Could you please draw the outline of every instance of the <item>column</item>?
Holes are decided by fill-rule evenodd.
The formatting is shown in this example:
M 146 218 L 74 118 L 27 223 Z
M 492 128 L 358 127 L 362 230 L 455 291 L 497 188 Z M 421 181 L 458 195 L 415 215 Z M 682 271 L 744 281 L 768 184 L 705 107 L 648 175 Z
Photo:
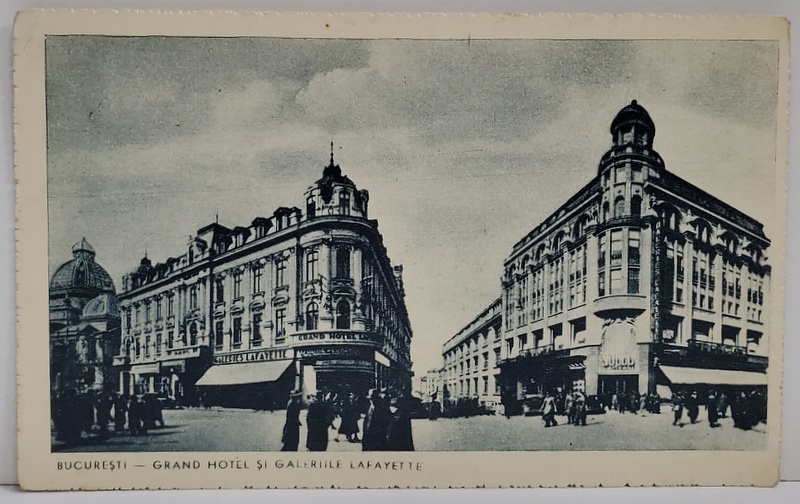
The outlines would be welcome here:
M 289 300 L 286 306 L 286 315 L 287 339 L 290 332 L 299 330 L 296 323 L 297 309 L 297 301 L 301 287 L 298 285 L 297 257 L 298 252 L 292 249 L 286 260 L 286 267 L 284 281 L 288 286 Z
M 714 289 L 709 291 L 713 297 L 714 301 L 714 327 L 711 340 L 716 343 L 722 343 L 722 329 L 723 319 L 721 305 L 722 307 L 722 298 L 721 277 L 720 273 L 722 268 L 722 258 L 720 253 L 715 253 L 713 259 L 709 259 L 709 281 L 711 277 L 710 272 L 714 271 Z M 746 312 L 742 319 L 746 320 Z
M 681 330 L 681 344 L 687 344 L 692 338 L 692 320 L 694 312 L 694 307 L 692 301 L 693 284 L 692 279 L 693 273 L 692 266 L 694 255 L 694 249 L 692 240 L 687 239 L 684 245 L 683 254 L 684 279 L 683 282 L 683 302 L 686 307 L 685 312 L 686 315 L 683 320 Z

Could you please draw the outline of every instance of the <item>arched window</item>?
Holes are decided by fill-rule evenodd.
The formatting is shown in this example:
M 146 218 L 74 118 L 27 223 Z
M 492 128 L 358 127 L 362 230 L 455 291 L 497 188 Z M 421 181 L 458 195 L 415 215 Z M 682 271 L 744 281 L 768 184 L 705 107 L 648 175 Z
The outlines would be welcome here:
M 318 306 L 315 302 L 311 302 L 308 306 L 306 310 L 306 321 L 305 319 L 306 330 L 316 330 L 318 327 L 318 315 L 319 313 Z
M 604 202 L 602 208 L 602 213 L 603 221 L 608 221 L 610 216 L 609 213 L 609 204 L 608 202 Z
M 346 190 L 339 193 L 339 209 L 341 214 L 346 215 L 350 215 L 350 194 Z
M 617 219 L 625 214 L 625 201 L 624 197 L 618 197 L 615 201 L 615 213 L 614 215 Z
M 350 278 L 350 250 L 346 248 L 338 248 L 336 252 L 336 278 Z
M 583 237 L 585 233 L 586 224 L 587 220 L 584 216 L 580 216 L 575 224 L 573 231 L 573 240 L 577 240 Z
M 349 302 L 345 300 L 342 300 L 337 303 L 336 310 L 336 329 L 350 329 L 350 306 Z
M 642 198 L 638 195 L 634 195 L 631 200 L 631 215 L 636 216 L 641 216 L 642 206 Z
M 190 335 L 189 342 L 190 346 L 194 346 L 197 345 L 198 333 L 197 324 L 193 322 L 190 326 Z

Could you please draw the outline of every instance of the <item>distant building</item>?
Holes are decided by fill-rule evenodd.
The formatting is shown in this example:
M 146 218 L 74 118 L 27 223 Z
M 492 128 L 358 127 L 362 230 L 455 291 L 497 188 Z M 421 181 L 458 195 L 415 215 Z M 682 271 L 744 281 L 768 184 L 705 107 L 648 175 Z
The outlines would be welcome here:
M 428 403 L 435 401 L 441 402 L 444 389 L 444 372 L 443 368 L 429 370 L 429 371 L 419 378 L 419 387 L 417 392 L 422 401 Z
M 601 159 L 596 177 L 515 245 L 504 264 L 500 368 L 504 401 L 519 406 L 526 398 L 554 390 L 581 390 L 590 395 L 659 392 L 664 395 L 677 388 L 765 387 L 769 336 L 770 269 L 765 252 L 770 244 L 759 222 L 668 171 L 663 160 L 652 147 L 656 128 L 647 111 L 634 101 L 620 111 L 611 124 L 612 147 Z M 456 338 L 449 351 L 448 383 L 458 394 L 475 395 L 475 366 L 481 364 L 481 341 L 462 346 Z
M 145 257 L 136 270 L 124 277 L 121 293 L 123 348 L 116 361 L 122 390 L 148 391 L 175 396 L 182 401 L 265 408 L 284 407 L 291 389 L 365 394 L 370 387 L 411 388 L 410 346 L 412 334 L 405 303 L 401 266 L 391 266 L 376 220 L 368 220 L 368 195 L 343 174 L 332 158 L 322 177 L 304 193 L 304 208 L 279 208 L 268 218 L 258 217 L 249 226 L 229 228 L 212 222 L 188 240 L 186 253 L 154 265 Z
M 456 402 L 460 400 L 474 400 L 480 405 L 493 410 L 500 404 L 500 381 L 498 365 L 501 359 L 502 325 L 501 301 L 499 297 L 443 345 L 442 352 L 444 365 L 442 369 L 443 391 L 442 395 L 445 402 Z
M 51 277 L 49 288 L 50 350 L 50 365 L 51 391 L 55 396 L 71 388 L 82 394 L 89 391 L 102 392 L 114 392 L 117 388 L 117 376 L 112 370 L 113 357 L 118 353 L 120 342 L 120 324 L 119 309 L 113 281 L 105 269 L 95 261 L 95 251 L 84 238 L 72 247 L 73 259 L 61 265 Z

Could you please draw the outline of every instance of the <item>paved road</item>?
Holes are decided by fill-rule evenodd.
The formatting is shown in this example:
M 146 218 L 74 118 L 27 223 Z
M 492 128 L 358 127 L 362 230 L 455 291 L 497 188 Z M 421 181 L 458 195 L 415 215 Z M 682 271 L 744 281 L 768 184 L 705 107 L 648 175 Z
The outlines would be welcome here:
M 590 416 L 585 427 L 565 425 L 561 416 L 558 426 L 545 429 L 540 417 L 511 417 L 489 416 L 455 419 L 413 420 L 415 449 L 422 451 L 453 451 L 604 450 L 624 449 L 629 450 L 757 450 L 766 448 L 766 426 L 761 424 L 751 431 L 744 431 L 734 428 L 730 419 L 722 419 L 722 427 L 711 429 L 703 418 L 695 425 L 673 426 L 670 411 L 660 415 L 639 415 L 612 413 Z M 91 440 L 74 448 L 54 447 L 64 451 L 97 451 L 120 452 L 153 451 L 279 451 L 284 412 L 262 412 L 213 408 L 212 409 L 164 410 L 166 427 L 154 430 L 144 436 L 117 434 L 106 440 Z M 329 451 L 360 451 L 360 444 L 348 443 L 342 435 L 340 442 L 335 442 L 336 431 L 332 429 Z M 301 450 L 304 450 L 306 431 L 301 428 Z

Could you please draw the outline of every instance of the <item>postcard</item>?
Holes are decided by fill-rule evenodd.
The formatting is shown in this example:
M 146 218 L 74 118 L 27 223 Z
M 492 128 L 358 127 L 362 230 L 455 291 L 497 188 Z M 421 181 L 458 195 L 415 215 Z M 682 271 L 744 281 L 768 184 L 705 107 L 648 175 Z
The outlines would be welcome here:
M 783 18 L 734 16 L 369 14 L 30 10 L 18 14 L 14 29 L 15 174 L 17 179 L 19 480 L 28 490 L 186 488 L 408 488 L 666 485 L 774 485 L 779 476 L 785 263 L 789 26 Z

